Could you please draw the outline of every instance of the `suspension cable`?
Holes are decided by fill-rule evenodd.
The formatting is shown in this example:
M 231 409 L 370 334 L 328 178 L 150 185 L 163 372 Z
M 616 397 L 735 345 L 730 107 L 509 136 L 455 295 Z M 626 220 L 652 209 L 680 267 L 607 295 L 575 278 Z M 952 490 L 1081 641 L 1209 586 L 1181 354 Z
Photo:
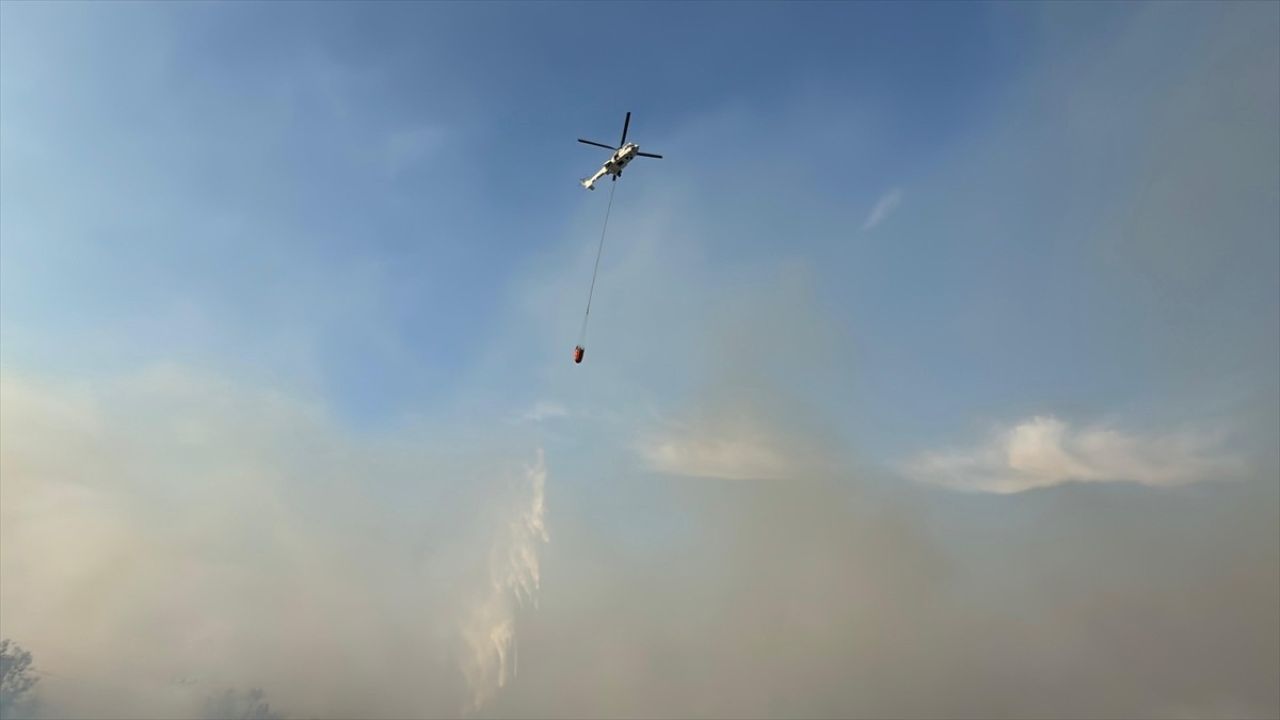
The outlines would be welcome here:
M 610 195 L 600 238 L 587 302 L 578 342 L 579 347 L 585 347 L 585 339 L 591 304 L 603 246 L 605 238 L 615 192 L 617 185 L 616 181 L 610 183 L 611 187 Z

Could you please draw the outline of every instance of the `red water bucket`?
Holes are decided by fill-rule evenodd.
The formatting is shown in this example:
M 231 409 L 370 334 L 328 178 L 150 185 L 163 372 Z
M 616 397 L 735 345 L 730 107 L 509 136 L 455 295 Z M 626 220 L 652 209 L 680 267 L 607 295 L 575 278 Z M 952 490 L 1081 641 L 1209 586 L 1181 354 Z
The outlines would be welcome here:
M 585 351 L 583 347 L 579 345 L 575 347 L 574 354 L 574 360 L 575 364 L 581 363 L 583 359 Z

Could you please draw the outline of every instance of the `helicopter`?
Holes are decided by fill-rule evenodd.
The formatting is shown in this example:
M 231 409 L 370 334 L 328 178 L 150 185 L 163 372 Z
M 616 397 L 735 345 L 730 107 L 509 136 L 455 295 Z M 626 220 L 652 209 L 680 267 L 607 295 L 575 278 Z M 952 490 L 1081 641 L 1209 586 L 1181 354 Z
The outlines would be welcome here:
M 614 147 L 606 144 L 579 138 L 577 142 L 609 149 L 614 152 L 610 157 L 596 173 L 589 178 L 583 178 L 580 182 L 585 189 L 594 190 L 596 181 L 606 175 L 611 175 L 614 182 L 620 177 L 625 166 L 636 157 L 644 157 L 662 159 L 662 155 L 640 152 L 638 143 L 627 143 L 627 135 L 631 114 L 627 111 L 619 147 Z

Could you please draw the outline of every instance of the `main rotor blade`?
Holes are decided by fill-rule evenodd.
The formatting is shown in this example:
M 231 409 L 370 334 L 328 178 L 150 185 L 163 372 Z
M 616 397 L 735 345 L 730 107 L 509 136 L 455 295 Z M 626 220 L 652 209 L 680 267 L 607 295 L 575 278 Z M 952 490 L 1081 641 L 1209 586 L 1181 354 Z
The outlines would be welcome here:
M 578 142 L 590 145 L 597 146 L 608 149 L 613 150 L 617 150 L 614 147 L 601 143 L 579 138 Z
M 628 131 L 631 112 L 627 112 L 626 117 L 624 123 L 624 128 L 622 134 L 622 138 L 619 147 L 620 147 L 626 144 L 627 131 Z
M 641 152 L 636 153 L 637 156 L 653 158 L 662 159 L 663 155 Z

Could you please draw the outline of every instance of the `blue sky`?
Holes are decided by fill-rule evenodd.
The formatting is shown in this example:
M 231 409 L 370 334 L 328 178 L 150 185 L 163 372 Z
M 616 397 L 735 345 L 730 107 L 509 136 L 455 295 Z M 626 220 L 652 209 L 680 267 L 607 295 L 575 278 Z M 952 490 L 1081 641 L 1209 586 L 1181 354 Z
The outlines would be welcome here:
M 600 159 L 573 138 L 613 139 L 623 111 L 636 112 L 635 138 L 658 150 L 696 132 L 696 140 L 665 161 L 635 168 L 635 189 L 620 199 L 619 227 L 647 213 L 639 198 L 667 186 L 687 187 L 687 212 L 726 221 L 694 242 L 712 272 L 787 257 L 815 264 L 817 289 L 836 329 L 856 338 L 859 379 L 872 384 L 858 412 L 896 422 L 893 434 L 938 431 L 884 414 L 900 408 L 950 424 L 976 413 L 1023 412 L 1078 398 L 1085 414 L 1125 393 L 1136 401 L 1186 385 L 1181 377 L 1143 388 L 1135 370 L 1169 363 L 1183 328 L 1223 328 L 1218 318 L 1256 300 L 1275 308 L 1273 218 L 1264 189 L 1236 202 L 1244 231 L 1214 273 L 1237 278 L 1236 293 L 1158 266 L 1143 293 L 1144 253 L 1195 252 L 1116 241 L 1116 217 L 1153 178 L 1181 173 L 1191 151 L 1152 146 L 1149 132 L 1163 108 L 1143 97 L 1176 87 L 1207 61 L 1175 48 L 1204 46 L 1231 12 L 1201 6 L 1157 18 L 1159 36 L 1115 74 L 1090 65 L 1090 56 L 1147 9 L 888 5 L 706 5 L 689 6 L 421 5 L 279 7 L 11 6 L 7 65 L 9 152 L 5 298 L 6 364 L 66 364 L 126 367 L 169 358 L 308 382 L 352 423 L 380 425 L 468 402 L 456 389 L 519 298 L 510 292 L 529 272 L 592 239 L 573 219 L 601 212 L 602 198 L 578 193 L 572 183 Z M 898 187 L 903 210 L 873 233 L 857 232 L 877 199 Z M 517 367 L 557 359 L 570 336 L 518 348 Z M 1225 343 L 1254 342 L 1275 358 L 1275 333 L 1240 321 Z M 1206 310 L 1154 321 L 1169 289 Z M 1063 130 L 1052 121 L 1078 105 L 1084 121 Z M 604 285 L 596 323 L 610 325 L 608 285 Z M 1016 337 L 1028 358 L 991 348 Z M 610 32 L 629 37 L 613 49 L 596 48 Z
M 11 253 L 32 252 L 31 291 L 35 312 L 125 342 L 111 352 L 124 363 L 180 351 L 218 364 L 253 355 L 280 333 L 260 316 L 279 304 L 280 284 L 305 277 L 306 293 L 339 295 L 354 269 L 377 274 L 376 286 L 337 303 L 377 309 L 382 345 L 362 334 L 368 317 L 309 318 L 320 327 L 317 381 L 343 411 L 370 422 L 448 401 L 447 390 L 463 372 L 511 298 L 504 293 L 524 268 L 582 237 L 568 237 L 568 218 L 591 207 L 571 182 L 600 158 L 571 142 L 581 135 L 613 139 L 625 110 L 636 112 L 636 135 L 654 144 L 693 119 L 724 111 L 758 114 L 762 127 L 741 122 L 700 157 L 677 157 L 645 171 L 644 183 L 675 173 L 701 184 L 718 178 L 714 158 L 745 144 L 775 157 L 831 156 L 828 162 L 863 166 L 855 173 L 833 172 L 812 182 L 825 207 L 867 205 L 883 189 L 875 165 L 892 163 L 897 173 L 923 170 L 977 115 L 967 97 L 1000 92 L 991 71 L 1015 58 L 1019 48 L 987 40 L 998 30 L 982 15 L 952 9 L 922 25 L 902 9 L 742 7 L 541 6 L 537 8 L 385 5 L 374 13 L 344 5 L 318 6 L 301 17 L 288 8 L 199 6 L 160 10 L 142 5 L 111 9 L 13 7 L 13 17 L 32 26 L 8 41 L 15 80 L 7 128 L 39 123 L 60 140 L 13 160 L 7 167 L 37 197 L 10 210 L 8 223 L 36 222 L 38 201 L 79 189 L 85 204 L 116 216 L 95 228 L 81 218 L 48 219 L 76 224 L 64 243 L 10 241 Z M 799 121 L 827 135 L 821 142 L 760 136 L 797 122 L 774 109 L 836 86 L 850 97 L 876 99 L 882 137 L 852 158 L 846 107 Z M 153 319 L 156 308 L 186 299 L 197 321 L 215 324 L 225 355 L 198 332 L 183 332 L 191 318 Z M 11 325 L 24 325 L 27 287 L 15 277 L 8 288 Z M 796 28 L 770 53 L 758 46 L 782 15 Z M 639 35 L 610 53 L 590 47 L 614 27 Z M 51 267 L 55 253 L 86 245 L 92 249 L 67 267 Z M 15 341 L 5 351 L 18 357 L 40 349 Z M 897 95 L 881 75 L 886 71 L 911 90 Z M 932 70 L 939 64 L 957 69 L 944 76 Z M 56 282 L 70 268 L 76 282 Z M 746 236 L 743 247 L 767 242 Z
M 1093 530 L 1123 558 L 1188 531 L 1153 563 L 1177 575 L 1176 553 L 1211 559 L 1246 547 L 1261 559 L 1248 601 L 1274 605 L 1280 516 L 1275 478 L 1280 409 L 1280 17 L 1276 4 L 660 3 L 6 3 L 0 6 L 0 363 L 6 379 L 6 475 L 9 507 L 82 496 L 42 482 L 78 482 L 53 447 L 84 447 L 85 487 L 145 518 L 178 486 L 234 516 L 247 488 L 205 486 L 219 478 L 263 478 L 298 534 L 277 561 L 310 560 L 307 517 L 354 517 L 333 542 L 358 557 L 374 536 L 436 551 L 426 575 L 455 585 L 490 542 L 539 546 L 544 508 L 503 520 L 508 476 L 532 479 L 532 509 L 548 494 L 546 563 L 564 572 L 541 619 L 522 620 L 534 639 L 573 615 L 571 598 L 610 597 L 669 553 L 691 557 L 683 577 L 718 578 L 726 557 L 681 545 L 713 526 L 727 558 L 747 547 L 784 565 L 793 541 L 767 542 L 716 506 L 791 508 L 784 523 L 827 522 L 825 489 L 779 495 L 771 480 L 820 477 L 931 521 L 927 542 L 958 549 L 951 560 L 991 586 L 949 588 L 1033 619 L 1057 582 L 1036 574 L 1032 517 L 1083 543 Z M 608 194 L 578 186 L 604 158 L 575 138 L 615 141 L 625 112 L 633 112 L 630 139 L 666 159 L 637 161 L 619 184 L 595 294 L 585 363 L 571 363 Z M 1225 682 L 1166 706 L 1117 695 L 1113 706 L 1058 705 L 1064 712 L 1273 714 L 1275 698 Z M 598 678 L 614 704 L 549 705 L 555 673 L 507 697 L 573 712 L 729 713 L 743 709 L 671 690 L 672 704 L 645 705 L 614 677 Z M 816 705 L 787 704 L 799 680 L 770 697 L 778 715 L 847 711 L 838 693 Z M 1070 518 L 1078 507 L 1132 509 L 1138 529 Z M 305 713 L 354 712 L 343 700 L 297 699 L 286 677 L 273 688 Z M 475 611 L 490 623 L 517 616 L 505 587 Z M 613 543 L 633 562 L 591 574 L 592 553 Z M 1203 518 L 1241 511 L 1240 532 L 1218 538 Z M 6 567 L 68 550 L 34 529 L 34 549 Z M 1029 553 L 1006 579 L 987 544 Z M 95 475 L 94 458 L 108 446 L 133 459 Z M 59 659 L 58 634 L 13 620 Z M 195 534 L 197 552 L 238 554 L 217 537 Z M 191 441 L 211 444 L 187 470 L 174 469 Z M 1065 552 L 1063 567 L 1124 574 Z M 379 560 L 391 578 L 402 574 L 400 549 Z M 692 594 L 716 599 L 727 589 L 710 580 Z M 466 686 L 496 682 L 484 661 Z M 939 707 L 992 710 L 953 695 Z M 5 597 L 11 617 L 22 618 L 23 594 Z M 70 693 L 63 709 L 99 701 Z M 898 709 L 891 692 L 870 714 Z M 314 577 L 349 578 L 346 564 Z M 1133 596 L 1176 584 L 1162 577 Z

